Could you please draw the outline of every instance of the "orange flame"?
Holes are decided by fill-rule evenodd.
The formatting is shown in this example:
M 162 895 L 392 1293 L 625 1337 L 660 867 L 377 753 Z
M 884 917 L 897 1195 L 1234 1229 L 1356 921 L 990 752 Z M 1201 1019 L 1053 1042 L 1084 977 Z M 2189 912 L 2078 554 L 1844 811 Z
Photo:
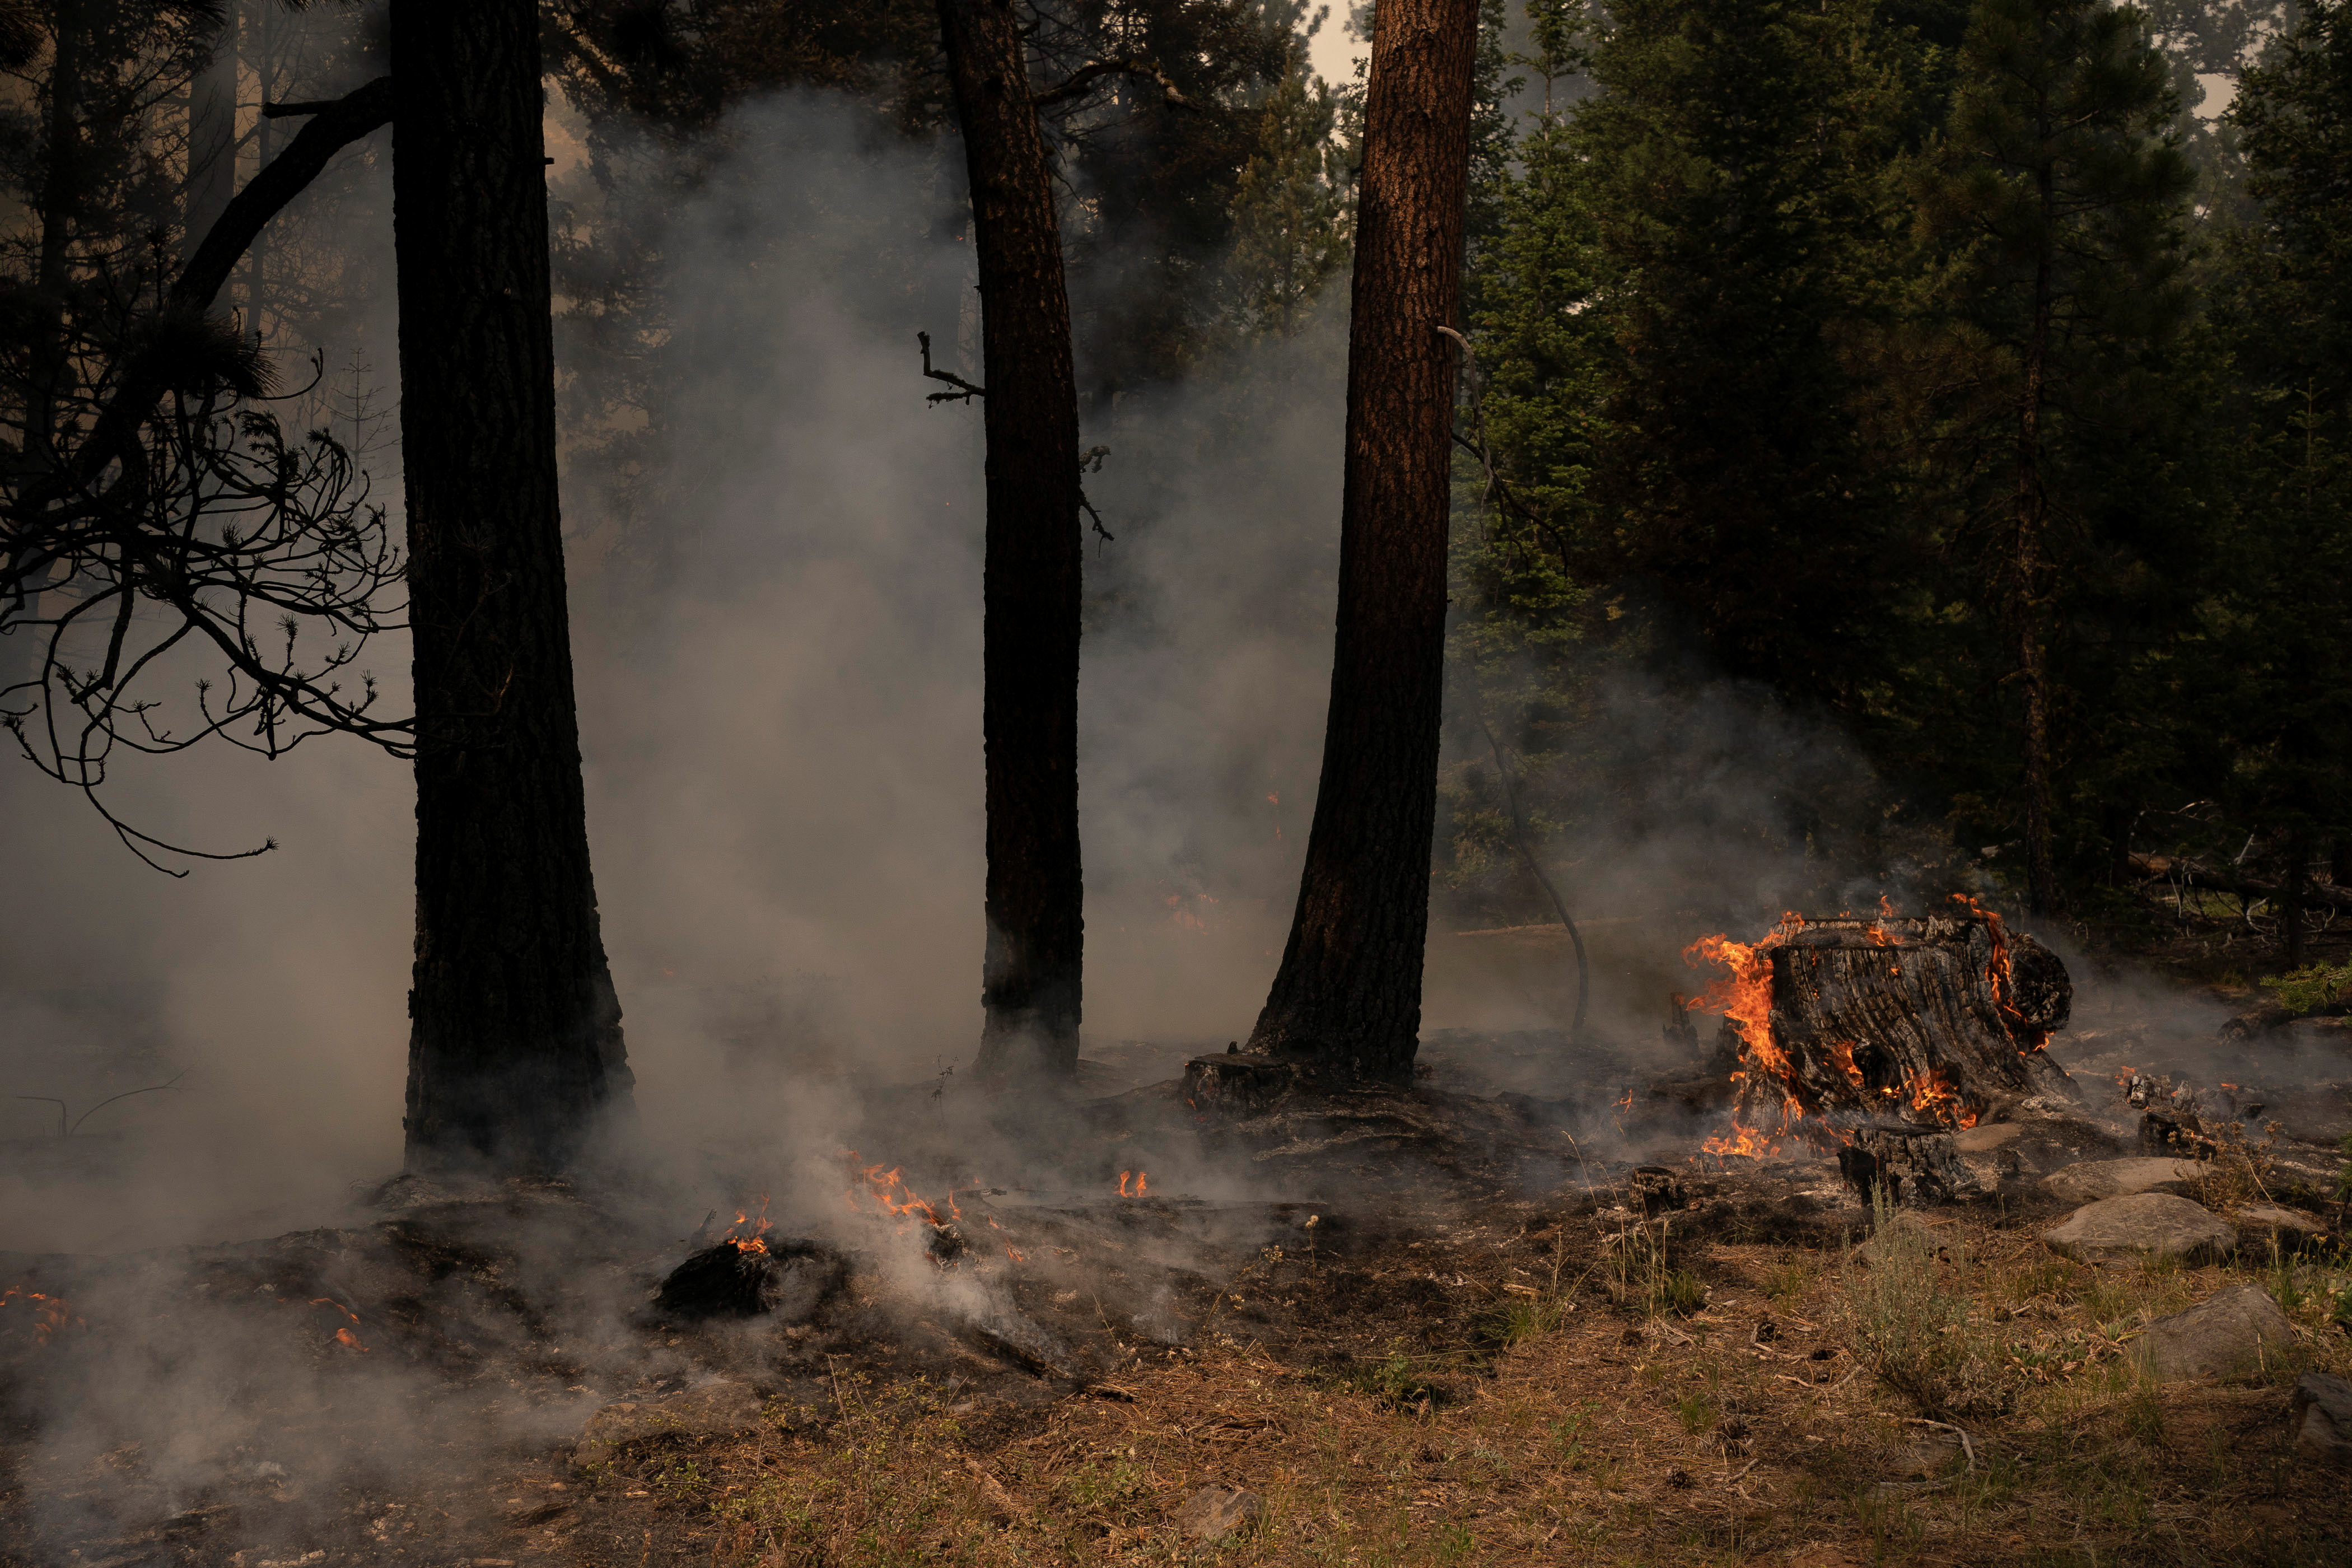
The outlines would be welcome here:
M 2008 939 L 2000 914 L 1980 905 L 1973 896 L 1955 893 L 1950 897 L 1985 922 L 1992 952 L 1984 975 L 1993 992 L 1997 1006 L 2005 1016 L 2013 1033 L 2030 1042 L 2021 1048 L 2030 1053 L 2041 1051 L 2047 1046 L 2048 1033 L 2029 1024 L 2013 1002 L 2013 971 Z
M 1956 1089 L 1940 1068 L 1932 1068 L 1906 1086 L 1910 1092 L 1909 1104 L 1912 1110 L 1928 1117 L 1943 1125 L 1965 1129 L 1976 1125 L 1979 1113 L 1961 1100 Z
M 1118 1184 L 1119 1195 L 1123 1198 L 1129 1197 L 1142 1198 L 1148 1194 L 1148 1182 L 1145 1173 L 1123 1171 L 1119 1173 Z M 1130 1181 L 1132 1181 L 1132 1190 L 1130 1193 Z
M 363 1352 L 369 1348 L 359 1341 L 354 1331 L 360 1324 L 359 1316 L 341 1302 L 331 1298 L 317 1298 L 308 1303 L 314 1306 L 327 1306 L 341 1313 L 348 1320 L 348 1323 L 338 1327 L 333 1337 L 336 1342 L 353 1351 Z
M 883 1212 L 904 1222 L 918 1219 L 937 1228 L 946 1223 L 933 1205 L 906 1186 L 901 1179 L 903 1167 L 864 1164 L 856 1150 L 845 1150 L 842 1155 L 848 1168 L 849 1188 L 845 1198 L 852 1212 L 869 1213 L 861 1200 L 869 1198 Z M 942 1201 L 950 1218 L 963 1218 L 952 1184 Z
M 1852 1041 L 1832 1041 L 1829 1047 L 1833 1061 L 1856 1089 L 1865 1088 L 1864 1077 L 1853 1059 L 1856 1044 Z
M 1701 1145 L 1703 1152 L 1721 1157 L 1763 1158 L 1779 1153 L 1780 1146 L 1768 1135 L 1750 1126 L 1735 1123 L 1729 1134 L 1711 1137 Z
M 21 1300 L 32 1305 L 34 1310 L 34 1331 L 37 1343 L 47 1344 L 58 1331 L 69 1323 L 79 1324 L 81 1320 L 72 1317 L 68 1304 L 64 1299 L 19 1286 L 0 1292 L 0 1306 L 6 1306 Z
M 734 1246 L 740 1252 L 750 1254 L 766 1253 L 769 1249 L 764 1238 L 772 1223 L 766 1217 L 770 1198 L 764 1194 L 760 1196 L 757 1216 L 739 1209 L 733 1224 L 720 1240 Z
M 1695 967 L 1703 961 L 1721 964 L 1729 973 L 1691 998 L 1690 1007 L 1701 1013 L 1722 1013 L 1740 1037 L 1740 1070 L 1730 1075 L 1745 1084 L 1755 1084 L 1759 1071 L 1780 1089 L 1780 1123 L 1786 1126 L 1805 1112 L 1790 1085 L 1798 1074 L 1771 1031 L 1771 951 L 1804 927 L 1804 916 L 1790 910 L 1759 942 L 1736 942 L 1727 936 L 1704 936 L 1682 950 L 1682 962 Z M 1765 1137 L 1747 1126 L 1736 1126 L 1736 1138 L 1711 1138 L 1704 1147 L 1711 1153 L 1749 1154 Z

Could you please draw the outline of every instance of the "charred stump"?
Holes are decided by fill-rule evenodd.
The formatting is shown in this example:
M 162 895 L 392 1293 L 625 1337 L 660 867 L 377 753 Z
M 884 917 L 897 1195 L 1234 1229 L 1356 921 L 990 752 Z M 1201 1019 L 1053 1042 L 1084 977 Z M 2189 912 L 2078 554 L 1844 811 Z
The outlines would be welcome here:
M 1738 1058 L 1735 1131 L 1708 1144 L 1717 1153 L 1763 1153 L 1788 1133 L 1853 1146 L 1857 1130 L 1959 1129 L 2032 1094 L 2068 1092 L 2065 1073 L 2042 1053 L 2050 1034 L 2066 1024 L 2072 984 L 2058 957 L 2030 936 L 2006 931 L 1998 914 L 1972 909 L 1948 917 L 1816 920 L 1790 915 L 1754 945 L 1703 938 L 1685 956 L 1724 963 L 1732 973 L 1689 1005 L 1725 1015 L 1717 1046 Z
M 793 1322 L 806 1320 L 839 1288 L 846 1269 L 840 1257 L 814 1243 L 773 1239 L 744 1241 L 730 1239 L 691 1254 L 666 1278 L 654 1301 L 657 1311 L 681 1320 L 773 1315 Z

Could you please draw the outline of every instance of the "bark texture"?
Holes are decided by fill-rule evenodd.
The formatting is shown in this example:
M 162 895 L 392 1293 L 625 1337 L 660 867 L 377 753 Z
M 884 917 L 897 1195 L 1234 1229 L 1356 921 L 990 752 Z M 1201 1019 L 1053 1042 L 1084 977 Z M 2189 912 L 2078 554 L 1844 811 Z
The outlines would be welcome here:
M 1037 120 L 1017 16 L 1010 0 L 940 0 L 939 9 L 968 166 L 982 308 L 987 511 L 983 595 L 987 944 L 983 970 L 984 1030 L 976 1069 L 990 1077 L 1075 1076 L 1080 1020 L 1083 915 L 1076 776 L 1076 719 L 1082 580 L 1077 414 L 1067 300 L 1048 153 Z
M 631 1082 L 600 931 L 586 836 L 559 514 L 539 30 L 533 0 L 396 0 L 392 10 L 396 264 L 417 736 L 417 919 L 405 1131 L 409 1167 L 546 1171 L 572 1163 L 604 1113 L 627 1102 Z
M 1981 1116 L 2027 1095 L 2059 1091 L 2066 1077 L 2042 1051 L 2051 1033 L 2065 1026 L 2071 1010 L 2071 981 L 2059 957 L 2024 933 L 2008 931 L 1996 915 L 1969 914 L 1905 919 L 1787 921 L 1750 951 L 1769 1013 L 1760 1018 L 1745 1006 L 1730 1008 L 1718 1044 L 1740 1060 L 1739 1120 L 1744 1126 L 1786 1129 L 1806 1117 L 1850 1129 L 1872 1123 L 1936 1127 L 1972 1126 Z
M 1368 88 L 1353 282 L 1338 626 L 1326 744 L 1298 902 L 1279 971 L 1250 1041 L 1252 1050 L 1304 1058 L 1337 1079 L 1405 1080 L 1417 1047 L 1442 698 L 1454 353 L 1441 329 L 1457 326 L 1477 0 L 1384 0 L 1376 10 Z

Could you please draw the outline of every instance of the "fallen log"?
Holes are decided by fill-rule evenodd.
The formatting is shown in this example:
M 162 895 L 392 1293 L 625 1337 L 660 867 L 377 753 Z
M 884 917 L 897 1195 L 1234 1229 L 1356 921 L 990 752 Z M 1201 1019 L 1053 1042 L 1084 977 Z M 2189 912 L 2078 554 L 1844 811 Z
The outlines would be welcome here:
M 2290 901 L 2290 890 L 2284 885 L 2240 874 L 2235 868 L 2211 868 L 2189 858 L 2132 854 L 2129 858 L 2130 868 L 2144 876 L 2179 881 L 2186 886 L 2229 892 L 2248 900 L 2257 899 L 2282 904 Z M 2303 903 L 2352 913 L 2352 889 L 2314 881 L 2305 883 L 2302 890 Z

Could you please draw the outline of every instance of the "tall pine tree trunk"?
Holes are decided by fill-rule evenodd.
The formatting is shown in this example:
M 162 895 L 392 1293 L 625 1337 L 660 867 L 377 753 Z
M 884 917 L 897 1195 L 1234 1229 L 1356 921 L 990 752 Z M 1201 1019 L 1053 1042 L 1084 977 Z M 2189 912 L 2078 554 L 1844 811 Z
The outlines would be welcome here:
M 631 1085 L 598 920 L 587 846 L 558 505 L 550 279 L 538 16 L 533 0 L 395 0 L 392 9 L 396 272 L 417 737 L 417 909 L 406 1126 L 409 1167 L 545 1171 L 573 1162 L 603 1113 L 626 1105 Z
M 2032 314 L 2026 349 L 2016 443 L 2017 470 L 2012 506 L 2013 616 L 2019 647 L 2019 679 L 2023 701 L 2022 801 L 2028 866 L 2029 906 L 2035 915 L 2053 914 L 2060 905 L 2053 853 L 2048 656 L 2045 615 L 2047 568 L 2045 557 L 2046 497 L 2042 469 L 2042 423 L 2053 305 L 2053 245 L 2056 218 L 2053 172 L 2045 161 L 2039 176 L 2044 225 L 2033 284 Z
M 1076 776 L 1076 719 L 1082 580 L 1076 397 L 1060 234 L 1052 199 L 1050 163 L 1031 93 L 1023 41 L 1012 0 L 940 0 L 939 8 L 966 156 L 974 222 L 982 319 L 987 516 L 983 592 L 987 942 L 983 973 L 984 1030 L 976 1069 L 991 1078 L 1075 1075 L 1080 1023 L 1083 915 Z
M 1336 1079 L 1407 1079 L 1417 1047 L 1442 700 L 1454 348 L 1440 330 L 1457 326 L 1477 0 L 1384 0 L 1376 9 L 1366 107 L 1353 282 L 1337 641 L 1324 754 L 1297 908 L 1278 973 L 1250 1040 L 1251 1049 L 1305 1059 Z

